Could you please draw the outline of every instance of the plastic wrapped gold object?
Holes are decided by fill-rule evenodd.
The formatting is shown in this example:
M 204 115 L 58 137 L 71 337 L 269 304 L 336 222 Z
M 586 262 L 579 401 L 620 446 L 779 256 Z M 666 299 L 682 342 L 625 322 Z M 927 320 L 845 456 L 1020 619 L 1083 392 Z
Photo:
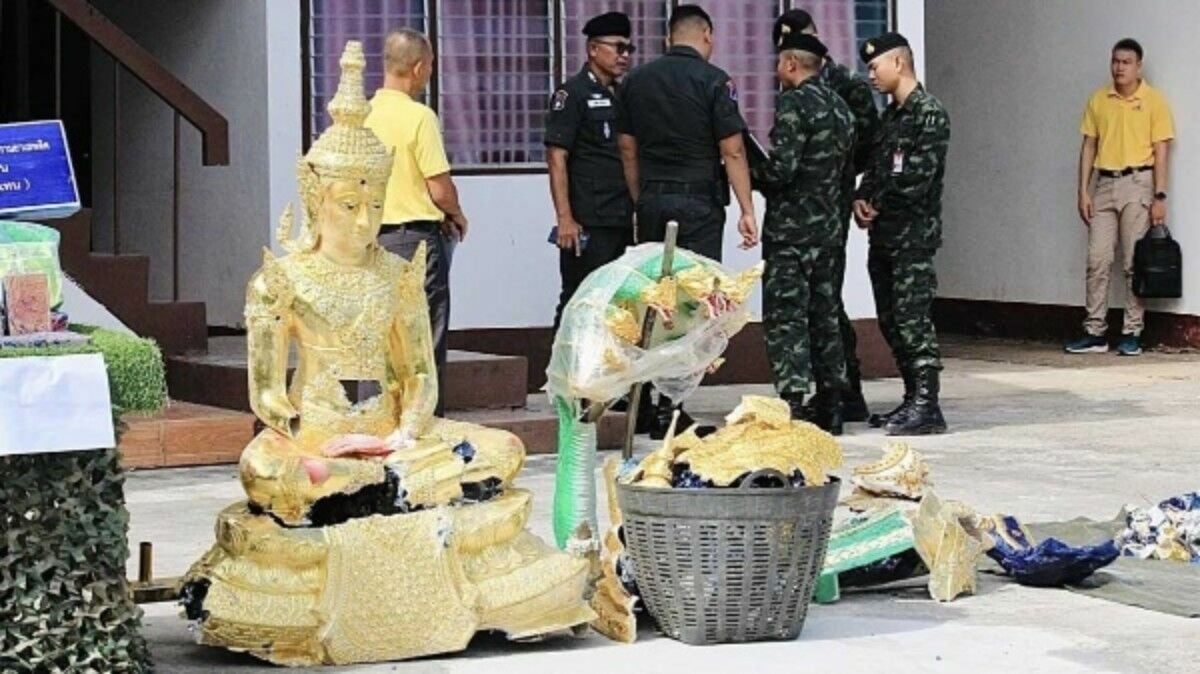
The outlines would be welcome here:
M 707 370 L 749 318 L 746 300 L 763 272 L 762 263 L 736 274 L 717 263 L 685 249 L 675 251 L 672 267 L 673 277 L 662 275 L 663 244 L 647 243 L 629 249 L 622 257 L 593 272 L 566 305 L 547 369 L 547 389 L 553 397 L 602 402 L 627 394 L 632 381 L 648 381 L 672 399 L 681 400 L 697 387 Z M 646 312 L 657 312 L 662 319 L 649 345 L 640 346 L 642 322 Z
M 246 316 L 252 409 L 267 427 L 245 448 L 238 470 L 249 501 L 229 507 L 217 520 L 217 543 L 185 575 L 182 592 L 187 616 L 196 622 L 197 640 L 289 665 L 335 664 L 408 658 L 463 649 L 477 629 L 502 630 L 512 638 L 526 638 L 587 624 L 596 616 L 584 601 L 590 561 L 552 549 L 524 529 L 531 509 L 530 494 L 510 487 L 524 460 L 523 446 L 511 433 L 432 417 L 437 391 L 421 249 L 410 264 L 375 244 L 392 157 L 362 123 L 370 109 L 362 90 L 362 45 L 350 41 L 342 57 L 342 80 L 329 108 L 334 121 L 299 164 L 303 217 L 300 235 L 292 240 L 290 214 L 285 214 L 280 240 L 288 254 L 278 259 L 269 253 L 247 288 Z M 287 387 L 288 353 L 294 347 L 299 360 Z

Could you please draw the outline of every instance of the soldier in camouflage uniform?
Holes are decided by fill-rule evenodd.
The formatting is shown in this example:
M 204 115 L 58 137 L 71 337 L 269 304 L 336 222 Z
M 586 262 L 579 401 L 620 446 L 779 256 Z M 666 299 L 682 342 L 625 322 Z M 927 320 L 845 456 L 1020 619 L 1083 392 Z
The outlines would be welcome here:
M 851 212 L 856 176 L 864 172 L 870 159 L 879 126 L 879 115 L 870 85 L 856 73 L 827 55 L 820 72 L 821 81 L 834 90 L 849 107 L 854 116 L 855 138 L 851 161 L 846 168 L 840 219 L 840 252 L 836 274 L 836 295 L 838 299 L 838 320 L 846 361 L 846 372 L 849 386 L 843 393 L 843 420 L 850 422 L 867 421 L 870 416 L 862 391 L 860 362 L 857 356 L 857 337 L 842 300 L 846 258 L 845 254 L 851 220 Z M 819 37 L 817 26 L 809 13 L 799 8 L 784 13 L 775 23 L 773 40 L 777 45 L 783 31 L 806 33 Z
M 803 398 L 815 373 L 817 400 L 808 412 L 815 423 L 833 434 L 842 433 L 841 394 L 846 385 L 845 358 L 838 323 L 838 278 L 843 181 L 853 142 L 853 115 L 840 97 L 820 80 L 819 73 L 826 49 L 815 36 L 786 31 L 776 44 L 779 52 L 777 75 L 785 90 L 778 97 L 771 139 L 773 150 L 767 161 L 752 166 L 753 183 L 767 198 L 764 232 L 764 255 L 767 264 L 764 285 L 764 318 L 768 354 L 777 391 L 789 403 L 796 418 L 804 418 Z
M 905 402 L 883 417 L 888 435 L 907 435 L 945 432 L 946 424 L 938 403 L 942 364 L 931 312 L 937 284 L 933 258 L 941 243 L 941 204 L 946 157 L 950 134 L 949 119 L 941 103 L 925 91 L 915 77 L 911 51 L 903 35 L 889 33 L 863 42 L 860 56 L 868 63 L 870 83 L 893 100 L 882 116 L 879 141 L 852 206 L 859 225 L 869 230 L 870 244 L 868 262 L 879 324 L 906 383 Z

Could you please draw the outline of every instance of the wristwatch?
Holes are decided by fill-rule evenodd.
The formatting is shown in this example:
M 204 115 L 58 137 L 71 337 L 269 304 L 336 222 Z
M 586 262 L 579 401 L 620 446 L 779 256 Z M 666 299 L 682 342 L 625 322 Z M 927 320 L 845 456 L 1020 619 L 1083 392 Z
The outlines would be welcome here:
M 1154 199 L 1160 201 L 1165 201 L 1167 198 L 1167 193 L 1161 191 L 1154 194 Z

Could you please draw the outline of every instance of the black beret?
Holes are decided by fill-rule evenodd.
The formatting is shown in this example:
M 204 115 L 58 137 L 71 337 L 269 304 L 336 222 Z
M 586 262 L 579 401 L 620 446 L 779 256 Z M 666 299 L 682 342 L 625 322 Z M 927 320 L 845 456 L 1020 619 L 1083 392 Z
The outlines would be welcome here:
M 623 13 L 614 11 L 605 13 L 592 18 L 584 25 L 582 33 L 590 38 L 605 36 L 619 36 L 627 38 L 631 37 L 631 25 L 629 17 Z
M 828 52 L 827 47 L 814 35 L 799 33 L 784 33 L 777 45 L 777 51 L 782 52 L 788 50 L 797 50 L 807 52 L 816 55 L 817 57 L 824 58 Z
M 814 22 L 810 14 L 806 11 L 799 9 L 792 9 L 781 15 L 775 22 L 772 35 L 772 44 L 779 46 L 782 35 L 786 33 L 800 33 L 807 29 L 814 27 Z
M 903 47 L 909 47 L 909 43 L 905 37 L 898 33 L 894 32 L 890 32 L 867 40 L 860 46 L 860 56 L 864 63 L 869 63 L 875 58 L 891 50 Z

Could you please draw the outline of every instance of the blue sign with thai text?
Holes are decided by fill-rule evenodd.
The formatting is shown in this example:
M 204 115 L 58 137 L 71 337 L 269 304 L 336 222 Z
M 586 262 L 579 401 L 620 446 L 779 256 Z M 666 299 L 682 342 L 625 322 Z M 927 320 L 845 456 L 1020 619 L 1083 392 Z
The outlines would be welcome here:
M 69 216 L 80 209 L 79 195 L 64 130 L 60 120 L 0 124 L 0 218 L 31 220 L 59 218 Z

